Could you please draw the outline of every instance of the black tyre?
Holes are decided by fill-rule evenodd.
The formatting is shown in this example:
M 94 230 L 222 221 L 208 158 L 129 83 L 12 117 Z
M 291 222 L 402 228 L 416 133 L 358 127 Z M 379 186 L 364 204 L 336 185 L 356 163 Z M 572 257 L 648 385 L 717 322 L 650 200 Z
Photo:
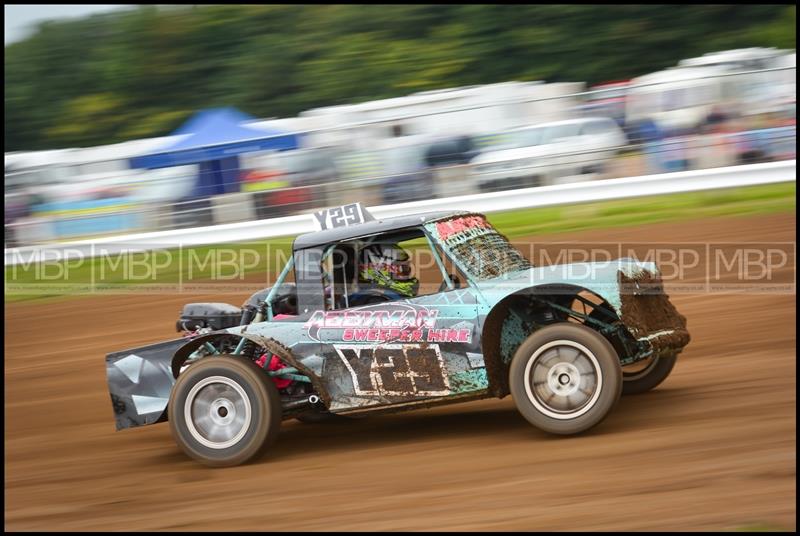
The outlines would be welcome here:
M 651 390 L 663 382 L 669 375 L 673 369 L 677 359 L 677 355 L 671 355 L 667 356 L 659 356 L 643 362 L 623 367 L 623 380 L 622 395 L 640 394 Z
M 279 395 L 272 381 L 251 361 L 239 356 L 215 356 L 207 357 L 192 365 L 179 376 L 173 388 L 168 408 L 168 416 L 172 434 L 177 444 L 191 457 L 207 465 L 216 467 L 237 465 L 247 462 L 263 452 L 277 437 L 282 417 Z
M 609 342 L 595 331 L 582 325 L 564 322 L 540 329 L 526 339 L 517 350 L 512 360 L 509 373 L 510 390 L 518 410 L 530 423 L 546 432 L 563 435 L 580 433 L 596 425 L 604 419 L 620 398 L 622 386 L 622 372 L 616 352 Z

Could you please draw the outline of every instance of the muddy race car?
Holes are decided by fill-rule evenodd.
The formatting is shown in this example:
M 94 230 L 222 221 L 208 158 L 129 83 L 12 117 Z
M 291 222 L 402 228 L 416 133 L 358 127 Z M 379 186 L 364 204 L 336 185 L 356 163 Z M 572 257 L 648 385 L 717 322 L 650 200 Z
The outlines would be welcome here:
M 255 458 L 274 442 L 283 420 L 314 422 L 511 395 L 518 410 L 532 425 L 552 434 L 576 434 L 595 426 L 607 416 L 622 394 L 644 393 L 660 384 L 670 374 L 678 355 L 690 340 L 685 321 L 666 297 L 656 265 L 625 258 L 609 262 L 535 267 L 480 214 L 463 212 L 429 213 L 375 220 L 358 203 L 314 213 L 320 231 L 297 236 L 289 259 L 273 286 L 254 295 L 241 307 L 214 303 L 186 305 L 176 326 L 184 337 L 109 354 L 106 358 L 107 378 L 118 430 L 168 421 L 175 441 L 189 456 L 210 466 L 232 466 Z M 422 268 L 414 267 L 430 281 L 412 287 L 363 285 L 363 254 L 381 244 L 404 247 Z M 404 269 L 389 272 L 409 276 Z

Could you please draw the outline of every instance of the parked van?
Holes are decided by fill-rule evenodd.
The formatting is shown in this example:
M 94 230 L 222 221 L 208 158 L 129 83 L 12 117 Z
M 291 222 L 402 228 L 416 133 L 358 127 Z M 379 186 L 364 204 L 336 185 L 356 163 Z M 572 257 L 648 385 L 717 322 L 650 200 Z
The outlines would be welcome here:
M 471 161 L 473 179 L 481 191 L 494 191 L 552 184 L 556 178 L 603 172 L 609 162 L 627 143 L 625 135 L 612 118 L 592 117 L 547 123 L 512 131 L 510 137 L 515 147 L 493 151 L 486 151 Z
M 774 102 L 794 93 L 794 56 L 783 50 L 751 48 L 712 53 L 701 57 L 682 60 L 676 67 L 634 78 L 627 92 L 626 105 L 626 124 L 631 125 L 646 120 L 653 120 L 667 137 L 695 132 L 716 109 L 721 109 L 730 115 L 748 115 L 772 106 Z

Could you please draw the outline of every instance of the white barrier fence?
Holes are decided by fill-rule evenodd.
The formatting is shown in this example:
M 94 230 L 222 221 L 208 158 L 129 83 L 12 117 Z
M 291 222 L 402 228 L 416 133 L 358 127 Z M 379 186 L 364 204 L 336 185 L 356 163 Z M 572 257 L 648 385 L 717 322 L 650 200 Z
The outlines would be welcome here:
M 367 208 L 377 219 L 421 212 L 464 210 L 487 213 L 519 209 L 646 196 L 796 181 L 796 160 L 615 179 L 588 181 L 569 184 L 435 199 Z M 196 228 L 125 235 L 94 240 L 83 240 L 66 243 L 5 249 L 5 266 L 50 260 L 64 260 L 125 252 L 250 241 L 301 234 L 315 230 L 313 217 L 310 213 L 286 217 Z

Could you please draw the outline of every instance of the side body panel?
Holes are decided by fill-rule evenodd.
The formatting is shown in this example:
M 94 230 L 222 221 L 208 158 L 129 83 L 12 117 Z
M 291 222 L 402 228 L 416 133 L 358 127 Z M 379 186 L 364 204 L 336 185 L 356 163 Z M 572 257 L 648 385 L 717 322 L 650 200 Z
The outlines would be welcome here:
M 456 289 L 449 291 L 415 298 L 332 311 L 314 311 L 307 320 L 267 322 L 226 330 L 232 334 L 245 332 L 249 338 L 265 343 L 269 340 L 275 341 L 290 351 L 293 357 L 318 379 L 323 397 L 333 413 L 365 408 L 417 402 L 473 393 L 480 396 L 488 386 L 480 345 L 480 333 L 475 292 L 470 289 Z

